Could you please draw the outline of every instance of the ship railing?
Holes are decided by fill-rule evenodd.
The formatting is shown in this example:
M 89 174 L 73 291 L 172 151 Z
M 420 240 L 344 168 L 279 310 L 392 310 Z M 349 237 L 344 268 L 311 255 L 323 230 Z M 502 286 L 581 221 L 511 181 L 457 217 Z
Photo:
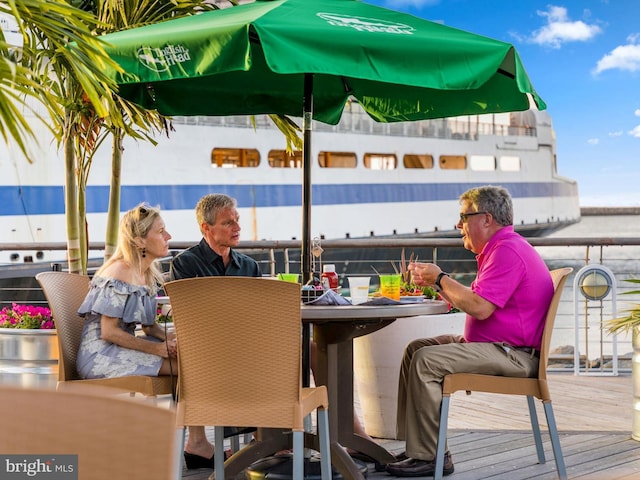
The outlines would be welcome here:
M 481 136 L 495 135 L 500 136 L 534 136 L 538 133 L 535 127 L 520 125 L 507 125 L 495 122 L 479 121 L 477 116 L 447 118 L 408 122 L 381 123 L 375 121 L 361 110 L 343 115 L 338 125 L 330 125 L 314 121 L 313 130 L 321 132 L 366 134 L 408 137 L 421 137 L 460 140 L 477 140 Z M 203 126 L 219 126 L 264 129 L 268 128 L 275 129 L 276 127 L 266 114 L 252 116 L 237 116 L 215 117 L 203 116 L 175 117 L 171 120 L 176 124 Z
M 361 269 L 356 264 L 366 267 L 369 274 L 399 267 L 403 249 L 407 262 L 412 254 L 420 260 L 437 262 L 445 269 L 462 276 L 474 277 L 475 273 L 475 256 L 464 249 L 461 238 L 407 238 L 398 236 L 394 237 L 357 239 L 349 238 L 318 241 L 324 253 L 315 259 L 318 266 L 322 263 L 336 263 L 336 272 L 345 274 Z M 566 265 L 579 268 L 590 263 L 597 263 L 605 265 L 612 270 L 624 289 L 622 281 L 640 275 L 640 237 L 531 237 L 526 238 L 541 254 L 549 266 Z M 265 274 L 274 275 L 283 269 L 299 272 L 300 240 L 261 240 L 257 241 L 242 241 L 237 250 L 257 257 Z M 0 243 L 0 252 L 36 252 L 24 258 L 47 258 L 44 252 L 58 252 L 62 258 L 67 246 L 66 242 L 47 242 L 13 243 Z M 4 268 L 19 268 L 50 269 L 52 264 L 64 262 L 14 262 L 0 265 L 0 270 Z M 104 243 L 92 241 L 89 245 L 90 258 L 99 259 L 104 253 Z M 170 249 L 172 256 L 191 246 L 194 242 L 170 242 Z M 359 252 L 360 259 L 349 258 L 349 252 Z M 375 252 L 375 256 L 367 258 L 367 251 Z M 628 284 L 627 289 L 631 290 L 634 285 Z M 452 259 L 451 251 L 457 251 Z
M 575 331 L 598 343 L 590 347 L 592 352 L 602 352 L 595 361 L 604 369 L 615 349 L 621 359 L 631 358 L 631 335 L 614 337 L 605 333 L 604 323 L 611 318 L 624 315 L 624 310 L 640 302 L 640 295 L 628 293 L 637 290 L 637 285 L 626 280 L 640 278 L 640 238 L 612 237 L 577 238 L 567 237 L 527 238 L 540 253 L 550 269 L 565 266 L 573 267 L 574 271 L 564 289 L 551 347 L 573 346 Z M 323 263 L 334 263 L 342 285 L 346 285 L 346 275 L 371 275 L 373 285 L 377 280 L 377 273 L 390 273 L 401 268 L 401 257 L 435 262 L 467 286 L 475 276 L 476 261 L 473 254 L 465 250 L 459 238 L 395 238 L 321 240 L 320 245 L 323 251 L 315 260 L 315 271 L 320 271 Z M 39 262 L 8 265 L 0 268 L 0 308 L 13 303 L 47 303 L 33 277 L 39 271 L 66 268 L 64 262 Z M 273 276 L 281 272 L 300 272 L 300 242 L 296 240 L 278 241 L 244 241 L 237 248 L 258 260 L 265 275 Z M 614 303 L 612 295 L 598 302 L 591 301 L 574 294 L 574 276 L 584 265 L 601 264 L 613 272 L 616 286 Z M 0 243 L 0 250 L 10 252 L 20 251 L 53 252 L 64 255 L 66 243 Z M 93 271 L 100 264 L 105 244 L 90 243 L 90 264 Z M 556 361 L 573 364 L 572 350 L 556 351 Z M 195 242 L 171 242 L 172 256 L 190 246 Z M 619 370 L 624 371 L 628 363 L 621 363 Z M 163 265 L 167 268 L 170 258 L 166 258 Z

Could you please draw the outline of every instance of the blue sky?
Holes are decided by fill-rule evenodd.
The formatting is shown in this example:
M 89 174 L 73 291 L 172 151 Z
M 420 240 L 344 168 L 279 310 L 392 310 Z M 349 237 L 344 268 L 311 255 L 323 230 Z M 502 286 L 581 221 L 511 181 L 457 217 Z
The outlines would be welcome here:
M 558 171 L 561 175 L 578 180 L 581 206 L 618 205 L 640 205 L 640 2 L 636 0 L 579 0 L 548 2 L 515 0 L 364 0 L 368 3 L 406 12 L 430 20 L 511 43 L 516 47 L 535 88 L 547 104 L 555 128 L 557 140 Z

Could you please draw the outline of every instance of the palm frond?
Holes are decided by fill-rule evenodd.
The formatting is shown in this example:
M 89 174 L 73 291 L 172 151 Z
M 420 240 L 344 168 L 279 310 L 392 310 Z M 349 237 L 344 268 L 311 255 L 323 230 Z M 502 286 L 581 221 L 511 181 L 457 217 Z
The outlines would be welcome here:
M 290 154 L 297 150 L 302 150 L 303 146 L 303 141 L 299 135 L 301 131 L 300 127 L 291 119 L 289 117 L 282 115 L 269 115 L 270 118 L 279 130 L 284 134 L 286 142 L 286 151 Z
M 605 321 L 604 325 L 608 332 L 612 334 L 626 333 L 627 334 L 635 328 L 640 327 L 640 304 L 637 304 L 623 311 L 627 315 Z M 640 294 L 640 290 L 624 291 L 622 295 Z M 626 282 L 631 283 L 640 284 L 640 279 L 625 279 Z

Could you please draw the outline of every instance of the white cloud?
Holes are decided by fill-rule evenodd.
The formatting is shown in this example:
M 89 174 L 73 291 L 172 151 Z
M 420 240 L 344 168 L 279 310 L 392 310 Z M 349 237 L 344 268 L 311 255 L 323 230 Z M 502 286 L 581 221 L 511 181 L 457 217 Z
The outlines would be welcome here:
M 628 42 L 626 45 L 618 46 L 599 60 L 593 73 L 598 74 L 606 70 L 615 69 L 623 70 L 633 72 L 640 70 L 640 45 L 638 41 L 640 38 L 638 34 L 634 34 L 627 38 Z M 639 116 L 640 108 L 634 113 Z
M 588 139 L 587 142 L 590 145 L 598 145 L 599 143 L 599 139 L 597 138 L 590 138 L 592 139 Z
M 608 135 L 611 137 L 619 137 L 623 135 L 623 131 L 617 131 L 615 132 L 610 132 Z
M 640 138 L 640 124 L 633 129 L 628 132 L 629 135 L 634 137 L 636 138 Z
M 563 43 L 580 41 L 578 42 L 582 42 L 590 40 L 602 31 L 600 27 L 594 24 L 590 25 L 582 21 L 571 21 L 568 16 L 567 9 L 563 7 L 550 5 L 547 11 L 537 11 L 538 16 L 547 17 L 547 25 L 533 32 L 529 40 L 533 43 L 549 46 L 553 48 L 560 48 Z
M 635 117 L 636 116 L 640 116 L 640 109 L 636 109 L 634 112 Z

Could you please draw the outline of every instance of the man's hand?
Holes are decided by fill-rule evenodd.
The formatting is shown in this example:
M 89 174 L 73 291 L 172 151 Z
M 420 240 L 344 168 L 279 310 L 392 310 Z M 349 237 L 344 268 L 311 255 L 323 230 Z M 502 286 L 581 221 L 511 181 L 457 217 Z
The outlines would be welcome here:
M 433 286 L 437 277 L 442 271 L 438 266 L 432 263 L 423 263 L 415 262 L 409 264 L 408 269 L 411 274 L 415 284 L 421 286 Z

